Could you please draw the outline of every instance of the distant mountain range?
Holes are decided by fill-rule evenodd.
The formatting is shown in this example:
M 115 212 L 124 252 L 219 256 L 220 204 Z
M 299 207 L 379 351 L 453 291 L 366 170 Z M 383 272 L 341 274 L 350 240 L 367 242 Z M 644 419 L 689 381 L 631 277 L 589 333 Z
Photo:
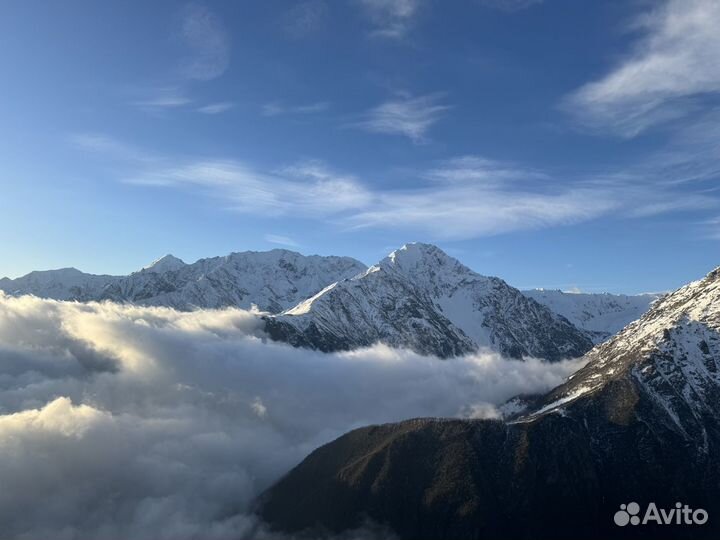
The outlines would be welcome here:
M 255 306 L 261 311 L 276 313 L 293 306 L 335 281 L 351 277 L 365 270 L 366 266 L 357 260 L 347 257 L 304 256 L 295 252 L 278 249 L 266 252 L 242 252 L 220 257 L 201 259 L 190 265 L 171 255 L 167 255 L 148 266 L 127 276 L 115 276 L 84 274 L 75 268 L 33 272 L 14 280 L 0 279 L 0 289 L 11 295 L 31 294 L 41 297 L 62 300 L 97 301 L 108 300 L 146 305 L 171 307 L 182 310 L 234 307 L 249 309 Z
M 578 328 L 585 330 L 596 344 L 604 341 L 621 330 L 629 323 L 641 317 L 650 307 L 654 302 L 663 297 L 665 293 L 651 293 L 636 295 L 618 295 L 606 293 L 599 294 L 573 293 L 557 290 L 535 289 L 522 291 L 525 295 L 544 305 L 554 312 L 563 316 Z
M 519 291 L 498 278 L 481 276 L 430 244 L 407 244 L 370 268 L 350 257 L 306 256 L 287 250 L 233 253 L 227 256 L 202 259 L 189 265 L 170 254 L 127 276 L 89 275 L 73 268 L 33 272 L 17 279 L 0 278 L 0 289 L 11 295 L 31 294 L 60 300 L 125 302 L 143 305 L 166 306 L 181 310 L 235 307 L 263 311 L 267 334 L 273 339 L 325 351 L 348 350 L 380 342 L 442 357 L 460 355 L 486 348 L 513 357 L 533 356 L 551 360 L 580 356 L 643 313 L 656 298 L 652 296 L 575 295 L 554 291 Z
M 720 269 L 657 301 L 644 316 L 587 354 L 588 364 L 563 384 L 533 402 L 527 410 L 505 421 L 421 419 L 358 429 L 315 451 L 260 499 L 259 512 L 274 529 L 289 532 L 323 530 L 338 533 L 360 527 L 369 519 L 390 528 L 400 539 L 597 538 L 716 538 L 720 528 L 720 347 Z M 637 502 L 643 511 L 652 503 L 669 513 L 677 504 L 707 511 L 710 520 L 704 525 L 615 525 L 614 516 L 630 502 Z

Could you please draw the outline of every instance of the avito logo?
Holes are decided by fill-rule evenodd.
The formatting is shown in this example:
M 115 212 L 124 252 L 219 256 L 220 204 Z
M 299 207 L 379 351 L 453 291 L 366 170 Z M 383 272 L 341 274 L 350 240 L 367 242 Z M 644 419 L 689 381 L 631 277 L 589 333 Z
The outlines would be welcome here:
M 642 517 L 640 517 L 641 509 L 640 505 L 634 501 L 630 503 L 620 505 L 620 510 L 615 513 L 614 518 L 615 524 L 619 526 L 634 525 L 644 525 L 650 523 L 662 525 L 702 525 L 707 523 L 709 517 L 707 511 L 703 509 L 693 509 L 679 502 L 676 503 L 674 508 L 667 510 L 663 508 L 659 509 L 654 502 L 650 502 Z

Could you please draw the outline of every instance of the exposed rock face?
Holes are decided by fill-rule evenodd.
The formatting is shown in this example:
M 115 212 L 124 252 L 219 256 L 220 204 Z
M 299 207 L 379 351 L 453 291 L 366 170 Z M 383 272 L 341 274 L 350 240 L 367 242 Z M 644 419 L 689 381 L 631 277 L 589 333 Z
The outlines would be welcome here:
M 267 319 L 267 331 L 273 339 L 325 351 L 348 350 L 381 342 L 392 346 L 408 348 L 420 353 L 446 357 L 465 354 L 486 347 L 511 357 L 533 356 L 550 360 L 581 356 L 593 346 L 588 337 L 562 317 L 557 315 L 498 278 L 481 276 L 447 255 L 435 246 L 424 244 L 408 244 L 356 277 L 336 283 L 291 309 Z
M 390 527 L 402 538 L 713 538 L 720 530 L 720 269 L 660 300 L 647 314 L 606 343 L 589 352 L 589 363 L 562 385 L 538 400 L 531 410 L 511 421 L 416 420 L 358 429 L 317 450 L 263 496 L 259 512 L 275 528 L 286 531 L 319 530 L 342 531 L 355 526 L 366 517 Z M 635 501 L 644 510 L 651 501 L 669 511 L 677 502 L 708 511 L 710 518 L 706 525 L 645 525 L 618 527 L 612 520 L 620 505 Z

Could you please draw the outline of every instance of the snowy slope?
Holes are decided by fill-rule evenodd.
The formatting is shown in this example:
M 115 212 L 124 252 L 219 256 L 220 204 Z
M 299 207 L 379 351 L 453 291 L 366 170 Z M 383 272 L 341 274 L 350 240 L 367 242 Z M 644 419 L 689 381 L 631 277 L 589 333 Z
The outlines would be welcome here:
M 552 360 L 583 355 L 592 345 L 585 334 L 560 317 L 497 278 L 480 276 L 434 246 L 425 244 L 409 244 L 397 250 L 361 275 L 332 285 L 313 297 L 276 316 L 267 318 L 267 331 L 274 339 L 327 351 L 346 350 L 381 342 L 394 346 L 409 348 L 423 354 L 433 354 L 444 357 L 462 354 L 487 347 L 513 357 L 534 356 Z
M 656 302 L 648 312 L 608 341 L 596 347 L 587 355 L 588 364 L 563 385 L 551 392 L 535 412 L 533 416 L 560 409 L 580 398 L 590 398 L 610 385 L 625 380 L 641 395 L 657 405 L 663 413 L 664 420 L 686 432 L 697 418 L 709 414 L 720 419 L 720 267 L 700 281 L 693 282 Z M 638 400 L 637 395 L 628 399 Z
M 35 271 L 14 280 L 6 278 L 0 279 L 0 289 L 11 295 L 31 294 L 40 297 L 61 300 L 72 300 L 87 301 L 95 299 L 102 295 L 103 290 L 107 285 L 121 279 L 115 276 L 86 274 L 74 268 L 65 268 L 56 270 L 40 271 Z
M 65 300 L 109 300 L 147 305 L 168 306 L 183 310 L 198 308 L 219 308 L 233 306 L 249 309 L 254 306 L 263 311 L 279 312 L 314 294 L 332 282 L 354 276 L 367 268 L 359 261 L 346 257 L 304 256 L 298 253 L 279 249 L 266 252 L 244 252 L 200 260 L 192 264 L 187 264 L 169 254 L 137 272 L 122 277 L 85 274 L 75 269 L 35 272 L 14 280 L 0 279 L 0 289 L 11 295 L 32 294 L 37 296 Z
M 149 265 L 143 268 L 142 270 L 151 272 L 160 273 L 171 271 L 179 270 L 186 266 L 186 263 L 180 259 L 170 254 L 168 254 L 154 261 Z
M 525 295 L 533 299 L 566 318 L 577 327 L 587 331 L 594 343 L 600 343 L 618 332 L 628 324 L 640 318 L 662 294 L 623 295 L 603 294 L 570 293 L 557 290 L 536 289 L 523 291 Z
M 178 309 L 238 307 L 248 309 L 255 306 L 262 311 L 279 312 L 314 294 L 334 281 L 351 277 L 365 270 L 365 265 L 349 257 L 336 257 L 306 256 L 286 250 L 277 249 L 266 252 L 251 252 L 233 253 L 228 256 L 202 259 L 193 264 L 179 266 L 165 272 L 155 272 L 153 267 L 137 272 L 112 284 L 105 290 L 102 298 L 148 305 L 170 306 Z

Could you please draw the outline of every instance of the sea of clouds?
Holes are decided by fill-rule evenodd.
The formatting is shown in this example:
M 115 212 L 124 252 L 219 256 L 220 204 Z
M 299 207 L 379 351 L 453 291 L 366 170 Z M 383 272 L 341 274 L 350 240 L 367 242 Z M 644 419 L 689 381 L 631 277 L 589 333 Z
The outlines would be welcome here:
M 315 448 L 358 426 L 424 416 L 478 417 L 496 415 L 494 406 L 516 394 L 544 391 L 556 385 L 580 366 L 579 360 L 549 364 L 537 360 L 513 361 L 488 353 L 443 361 L 381 346 L 345 353 L 325 354 L 266 341 L 256 314 L 236 309 L 191 312 L 103 303 L 86 304 L 7 296 L 0 292 L 0 537 L 4 539 L 187 539 L 266 538 L 269 533 L 250 514 L 255 498 Z

